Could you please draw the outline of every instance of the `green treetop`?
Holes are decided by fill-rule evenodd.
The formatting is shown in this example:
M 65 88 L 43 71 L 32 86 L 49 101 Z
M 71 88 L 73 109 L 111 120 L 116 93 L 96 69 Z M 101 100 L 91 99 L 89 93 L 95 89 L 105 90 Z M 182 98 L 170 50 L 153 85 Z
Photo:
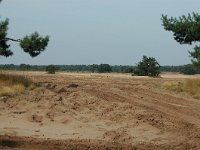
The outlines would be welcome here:
M 45 36 L 45 37 L 40 36 L 37 32 L 35 32 L 32 34 L 21 39 L 13 39 L 8 37 L 8 30 L 9 20 L 7 19 L 3 20 L 2 21 L 0 17 L 0 56 L 8 57 L 12 55 L 13 55 L 13 51 L 10 48 L 10 44 L 8 44 L 9 41 L 18 42 L 22 49 L 32 57 L 38 56 L 41 52 L 45 50 L 48 44 L 49 40 L 49 36 Z M 0 0 L 1 3 L 2 0 Z
M 170 17 L 170 18 L 166 15 L 162 15 L 162 19 L 161 17 L 163 28 L 168 31 L 172 31 L 173 33 L 174 38 L 178 43 L 183 44 L 190 44 L 190 45 L 195 43 L 200 42 L 200 16 L 198 13 L 194 13 L 194 11 L 191 15 L 190 12 L 187 16 L 183 15 L 178 18 L 174 17 Z M 193 58 L 192 61 L 194 65 L 200 68 L 200 46 L 196 45 L 194 49 L 194 50 L 189 52 L 191 57 Z

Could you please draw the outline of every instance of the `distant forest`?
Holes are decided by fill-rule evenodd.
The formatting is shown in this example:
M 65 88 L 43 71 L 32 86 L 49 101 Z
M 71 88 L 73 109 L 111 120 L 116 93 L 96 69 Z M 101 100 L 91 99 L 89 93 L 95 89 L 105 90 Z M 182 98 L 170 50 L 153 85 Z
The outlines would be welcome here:
M 57 71 L 70 72 L 102 72 L 102 68 L 105 69 L 107 69 L 107 72 L 126 73 L 133 73 L 133 72 L 135 68 L 134 66 L 126 65 L 112 65 L 104 64 L 96 65 L 98 64 L 95 64 L 91 65 L 55 65 L 57 69 Z M 28 71 L 45 71 L 47 66 L 45 65 L 36 65 L 22 64 L 18 65 L 10 64 L 1 64 L 0 66 L 0 70 L 9 70 Z M 185 74 L 200 74 L 200 69 L 196 69 L 193 65 L 189 64 L 188 65 L 174 66 L 161 66 L 160 69 L 161 72 L 177 72 Z M 108 68 L 109 67 L 111 68 Z

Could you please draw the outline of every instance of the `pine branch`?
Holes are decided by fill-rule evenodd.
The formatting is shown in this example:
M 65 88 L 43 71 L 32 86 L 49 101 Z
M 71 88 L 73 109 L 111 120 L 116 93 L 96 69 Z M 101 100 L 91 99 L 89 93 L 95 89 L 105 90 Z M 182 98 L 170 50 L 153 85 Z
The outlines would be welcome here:
M 21 40 L 22 39 L 17 39 L 7 38 L 3 38 L 5 39 L 1 39 L 0 41 L 4 41 L 8 40 L 16 42 L 20 42 Z

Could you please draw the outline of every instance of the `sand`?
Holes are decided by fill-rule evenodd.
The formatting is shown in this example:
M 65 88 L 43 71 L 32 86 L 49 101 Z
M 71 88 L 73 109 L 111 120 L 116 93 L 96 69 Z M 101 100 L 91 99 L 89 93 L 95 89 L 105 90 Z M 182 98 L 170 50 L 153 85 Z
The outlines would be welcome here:
M 100 74 L 78 73 L 58 73 L 52 76 L 42 72 L 5 72 L 8 73 L 22 74 L 36 83 L 40 83 L 40 86 L 35 89 L 14 97 L 0 97 L 0 149 L 48 149 L 77 149 L 170 149 L 200 149 L 200 101 L 191 98 L 165 92 L 154 88 L 155 84 L 177 80 L 183 80 L 188 77 L 171 76 L 164 74 L 162 78 L 134 77 L 127 74 Z

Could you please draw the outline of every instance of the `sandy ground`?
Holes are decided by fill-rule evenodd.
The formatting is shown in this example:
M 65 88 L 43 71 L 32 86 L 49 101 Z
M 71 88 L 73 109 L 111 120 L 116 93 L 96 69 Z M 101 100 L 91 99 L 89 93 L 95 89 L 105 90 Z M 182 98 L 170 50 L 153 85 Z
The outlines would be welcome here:
M 11 97 L 0 97 L 0 149 L 81 149 L 168 149 L 175 149 L 179 150 L 192 149 L 200 150 L 200 102 L 191 98 L 165 92 L 154 88 L 155 84 L 180 80 L 192 77 L 170 74 L 163 74 L 161 78 L 133 77 L 129 75 L 113 74 L 107 74 L 61 73 L 54 75 L 50 75 L 40 72 L 11 72 L 9 73 L 22 74 L 26 76 L 36 83 L 40 83 L 42 87 L 39 87 L 22 95 Z

